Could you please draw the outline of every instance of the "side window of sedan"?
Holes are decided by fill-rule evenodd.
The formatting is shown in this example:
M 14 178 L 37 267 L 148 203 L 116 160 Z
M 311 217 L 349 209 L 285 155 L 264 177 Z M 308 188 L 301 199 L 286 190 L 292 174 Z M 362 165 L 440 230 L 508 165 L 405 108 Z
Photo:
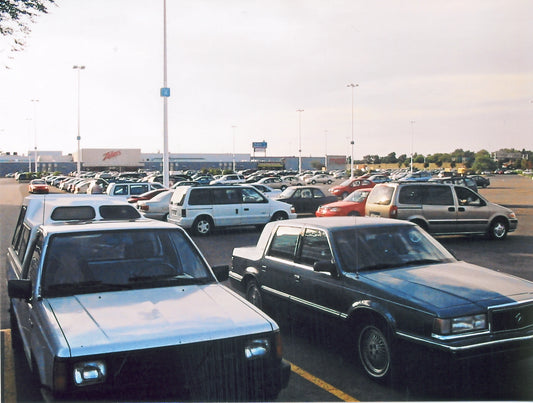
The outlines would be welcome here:
M 290 227 L 280 226 L 273 237 L 271 243 L 267 256 L 275 257 L 292 260 L 294 256 L 298 242 L 298 240 L 300 233 L 300 227 Z
M 312 265 L 318 261 L 329 261 L 332 259 L 332 255 L 326 234 L 322 231 L 313 229 L 306 229 L 303 239 L 300 256 L 300 263 Z

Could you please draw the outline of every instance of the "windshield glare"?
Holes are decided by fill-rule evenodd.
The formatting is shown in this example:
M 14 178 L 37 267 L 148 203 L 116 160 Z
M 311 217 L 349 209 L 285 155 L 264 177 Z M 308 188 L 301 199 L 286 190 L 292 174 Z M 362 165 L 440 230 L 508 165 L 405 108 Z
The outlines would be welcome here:
M 61 296 L 124 289 L 168 286 L 187 284 L 202 284 L 215 280 L 208 267 L 195 248 L 181 231 L 169 230 L 129 230 L 127 231 L 117 231 L 70 233 L 53 236 L 48 244 L 46 258 L 43 271 L 42 286 L 43 296 Z
M 280 193 L 279 198 L 288 198 L 292 196 L 293 194 L 293 193 L 298 189 L 289 187 L 284 190 L 284 191 Z
M 346 272 L 354 272 L 367 270 L 392 268 L 413 265 L 442 263 L 454 261 L 454 257 L 443 247 L 424 233 L 416 226 L 386 226 L 370 228 L 358 228 L 333 232 L 333 236 L 335 244 L 340 256 L 342 270 Z

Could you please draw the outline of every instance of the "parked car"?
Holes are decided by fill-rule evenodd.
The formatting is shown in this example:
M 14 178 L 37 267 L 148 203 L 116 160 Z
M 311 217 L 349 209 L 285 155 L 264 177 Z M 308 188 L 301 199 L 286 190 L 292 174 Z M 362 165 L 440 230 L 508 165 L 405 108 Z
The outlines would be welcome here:
M 150 199 L 146 200 L 141 200 L 137 201 L 136 206 L 139 211 L 144 217 L 158 220 L 167 221 L 169 212 L 169 208 L 170 200 L 172 196 L 174 189 L 166 190 L 156 195 Z
M 505 239 L 508 233 L 516 230 L 518 223 L 517 217 L 513 211 L 505 207 L 490 202 L 477 193 L 464 186 L 434 183 L 406 183 L 379 184 L 375 186 L 368 197 L 365 209 L 366 216 L 394 218 L 410 221 L 416 223 L 429 232 L 435 235 L 466 234 L 485 234 L 494 239 L 501 240 Z
M 290 374 L 290 365 L 282 360 L 279 327 L 274 321 L 219 282 L 227 279 L 229 267 L 225 266 L 211 268 L 185 231 L 175 225 L 142 218 L 132 205 L 103 195 L 53 195 L 45 197 L 29 196 L 23 203 L 8 252 L 7 273 L 13 347 L 25 354 L 33 376 L 26 375 L 27 380 L 36 379 L 45 400 L 88 401 L 96 400 L 167 401 L 239 401 L 274 400 L 282 388 L 286 387 Z
M 469 175 L 468 178 L 470 178 L 475 181 L 476 185 L 479 187 L 485 188 L 489 186 L 490 184 L 490 179 L 480 175 Z
M 397 179 L 401 182 L 425 182 L 431 179 L 433 177 L 432 176 L 431 172 L 425 171 L 419 171 L 415 172 L 411 172 L 404 176 L 399 179 Z
M 289 175 L 281 177 L 281 179 L 289 186 L 301 186 L 303 183 L 297 176 Z
M 350 335 L 361 366 L 367 375 L 374 380 L 385 380 L 395 374 L 401 378 L 404 363 L 401 358 L 429 351 L 440 351 L 452 357 L 464 358 L 486 356 L 507 360 L 512 352 L 522 359 L 533 355 L 533 282 L 455 259 L 445 248 L 418 226 L 405 221 L 364 217 L 327 217 L 323 218 L 308 218 L 271 223 L 265 226 L 256 246 L 234 248 L 230 276 L 231 285 L 245 294 L 249 302 L 278 316 L 289 310 L 290 317 L 315 324 L 322 320 L 324 328 L 337 325 L 344 332 Z
M 278 177 L 266 177 L 261 179 L 254 183 L 270 186 L 269 187 L 271 188 L 283 190 L 287 188 L 287 187 L 291 185 L 287 183 L 282 179 Z
M 127 199 L 128 203 L 137 203 L 138 201 L 145 200 L 149 200 L 151 199 L 157 195 L 168 190 L 168 189 L 164 188 L 160 188 L 158 189 L 150 190 L 150 191 L 137 195 L 133 195 L 131 196 Z
M 115 183 L 110 183 L 106 190 L 106 194 L 110 196 L 116 197 L 120 197 L 126 200 L 132 196 L 139 195 L 143 194 L 151 190 L 160 189 L 164 189 L 164 187 L 161 183 L 157 182 L 113 182 Z
M 340 184 L 332 187 L 328 191 L 332 194 L 343 199 L 345 198 L 354 191 L 358 189 L 367 188 L 371 188 L 375 186 L 375 183 L 368 179 L 362 178 L 358 177 L 360 178 L 348 179 Z
M 315 175 L 305 179 L 305 183 L 313 185 L 319 183 L 326 184 L 330 184 L 333 182 L 334 178 L 331 176 L 327 174 L 319 174 Z
M 274 199 L 276 199 L 281 194 L 281 190 L 272 188 L 269 186 L 259 183 L 251 183 L 250 186 L 252 186 L 269 198 Z
M 317 217 L 340 216 L 365 216 L 365 207 L 367 198 L 372 188 L 367 188 L 356 190 L 344 199 L 341 201 L 337 201 L 319 206 L 315 214 Z
M 28 186 L 28 192 L 31 193 L 49 193 L 49 186 L 44 179 L 34 179 L 32 180 L 31 180 Z
M 449 184 L 453 184 L 462 185 L 467 187 L 476 192 L 478 191 L 478 188 L 476 182 L 472 179 L 468 177 L 462 176 L 451 176 L 453 177 L 435 178 L 431 178 L 428 182 L 444 183 Z
M 294 210 L 290 204 L 267 198 L 252 186 L 246 185 L 235 186 L 231 185 L 178 187 L 174 192 L 170 202 L 168 221 L 187 229 L 191 229 L 194 234 L 204 236 L 211 234 L 215 227 L 224 227 L 250 225 L 263 225 L 270 221 L 287 219 L 296 217 Z
M 245 179 L 243 175 L 235 174 L 227 174 L 229 175 L 224 175 L 219 178 L 213 180 L 209 183 L 212 185 L 238 184 L 245 183 Z
M 339 200 L 334 196 L 327 196 L 320 188 L 312 186 L 292 186 L 287 188 L 278 196 L 277 200 L 291 204 L 294 208 L 297 214 L 314 214 L 320 205 L 330 203 Z
M 201 184 L 197 181 L 193 180 L 185 180 L 187 181 L 182 181 L 174 183 L 171 187 L 171 189 L 174 189 L 180 186 L 198 186 Z

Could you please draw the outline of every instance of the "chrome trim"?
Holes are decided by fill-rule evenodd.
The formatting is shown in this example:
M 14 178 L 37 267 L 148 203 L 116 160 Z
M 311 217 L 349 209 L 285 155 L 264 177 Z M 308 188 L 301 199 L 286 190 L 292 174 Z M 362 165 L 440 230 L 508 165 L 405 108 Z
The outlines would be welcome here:
M 348 314 L 317 304 L 308 301 L 277 290 L 271 288 L 264 285 L 260 287 L 265 291 L 266 291 L 288 300 L 293 301 L 312 309 L 321 311 L 328 314 L 345 319 L 348 317 Z
M 509 303 L 498 305 L 489 306 L 487 309 L 490 311 L 496 309 L 507 308 L 505 307 L 516 306 L 524 305 L 526 304 L 533 303 L 533 299 L 528 299 L 530 300 L 521 301 L 517 301 Z
M 417 341 L 426 344 L 439 347 L 443 349 L 447 350 L 451 352 L 457 352 L 490 346 L 497 345 L 505 343 L 523 341 L 533 340 L 533 335 L 523 336 L 485 342 L 477 343 L 465 346 L 453 346 L 447 345 L 442 343 L 411 335 L 401 332 L 396 332 L 397 335 L 405 339 Z
M 469 337 L 482 335 L 486 335 L 491 333 L 489 329 L 484 329 L 479 331 L 473 332 L 468 332 L 459 334 L 447 335 L 441 335 L 433 333 L 431 335 L 432 337 L 437 339 L 440 340 L 455 340 Z
M 229 277 L 237 281 L 242 282 L 243 276 L 238 274 L 237 273 L 233 271 L 229 271 Z

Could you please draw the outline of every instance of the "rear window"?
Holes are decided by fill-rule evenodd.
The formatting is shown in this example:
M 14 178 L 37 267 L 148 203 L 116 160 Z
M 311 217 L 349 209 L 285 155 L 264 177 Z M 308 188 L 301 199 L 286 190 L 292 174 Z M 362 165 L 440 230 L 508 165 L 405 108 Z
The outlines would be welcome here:
M 99 211 L 103 219 L 135 219 L 140 218 L 140 214 L 133 206 L 127 205 L 122 206 L 120 205 L 108 205 L 106 206 L 100 206 Z
M 388 185 L 380 186 L 378 185 L 373 188 L 368 198 L 367 203 L 368 204 L 389 205 L 393 196 L 394 188 L 393 186 L 386 186 Z
M 95 211 L 93 207 L 89 206 L 66 206 L 62 207 L 58 207 L 54 209 L 51 215 L 51 219 L 55 221 L 82 220 L 91 220 L 95 218 Z

